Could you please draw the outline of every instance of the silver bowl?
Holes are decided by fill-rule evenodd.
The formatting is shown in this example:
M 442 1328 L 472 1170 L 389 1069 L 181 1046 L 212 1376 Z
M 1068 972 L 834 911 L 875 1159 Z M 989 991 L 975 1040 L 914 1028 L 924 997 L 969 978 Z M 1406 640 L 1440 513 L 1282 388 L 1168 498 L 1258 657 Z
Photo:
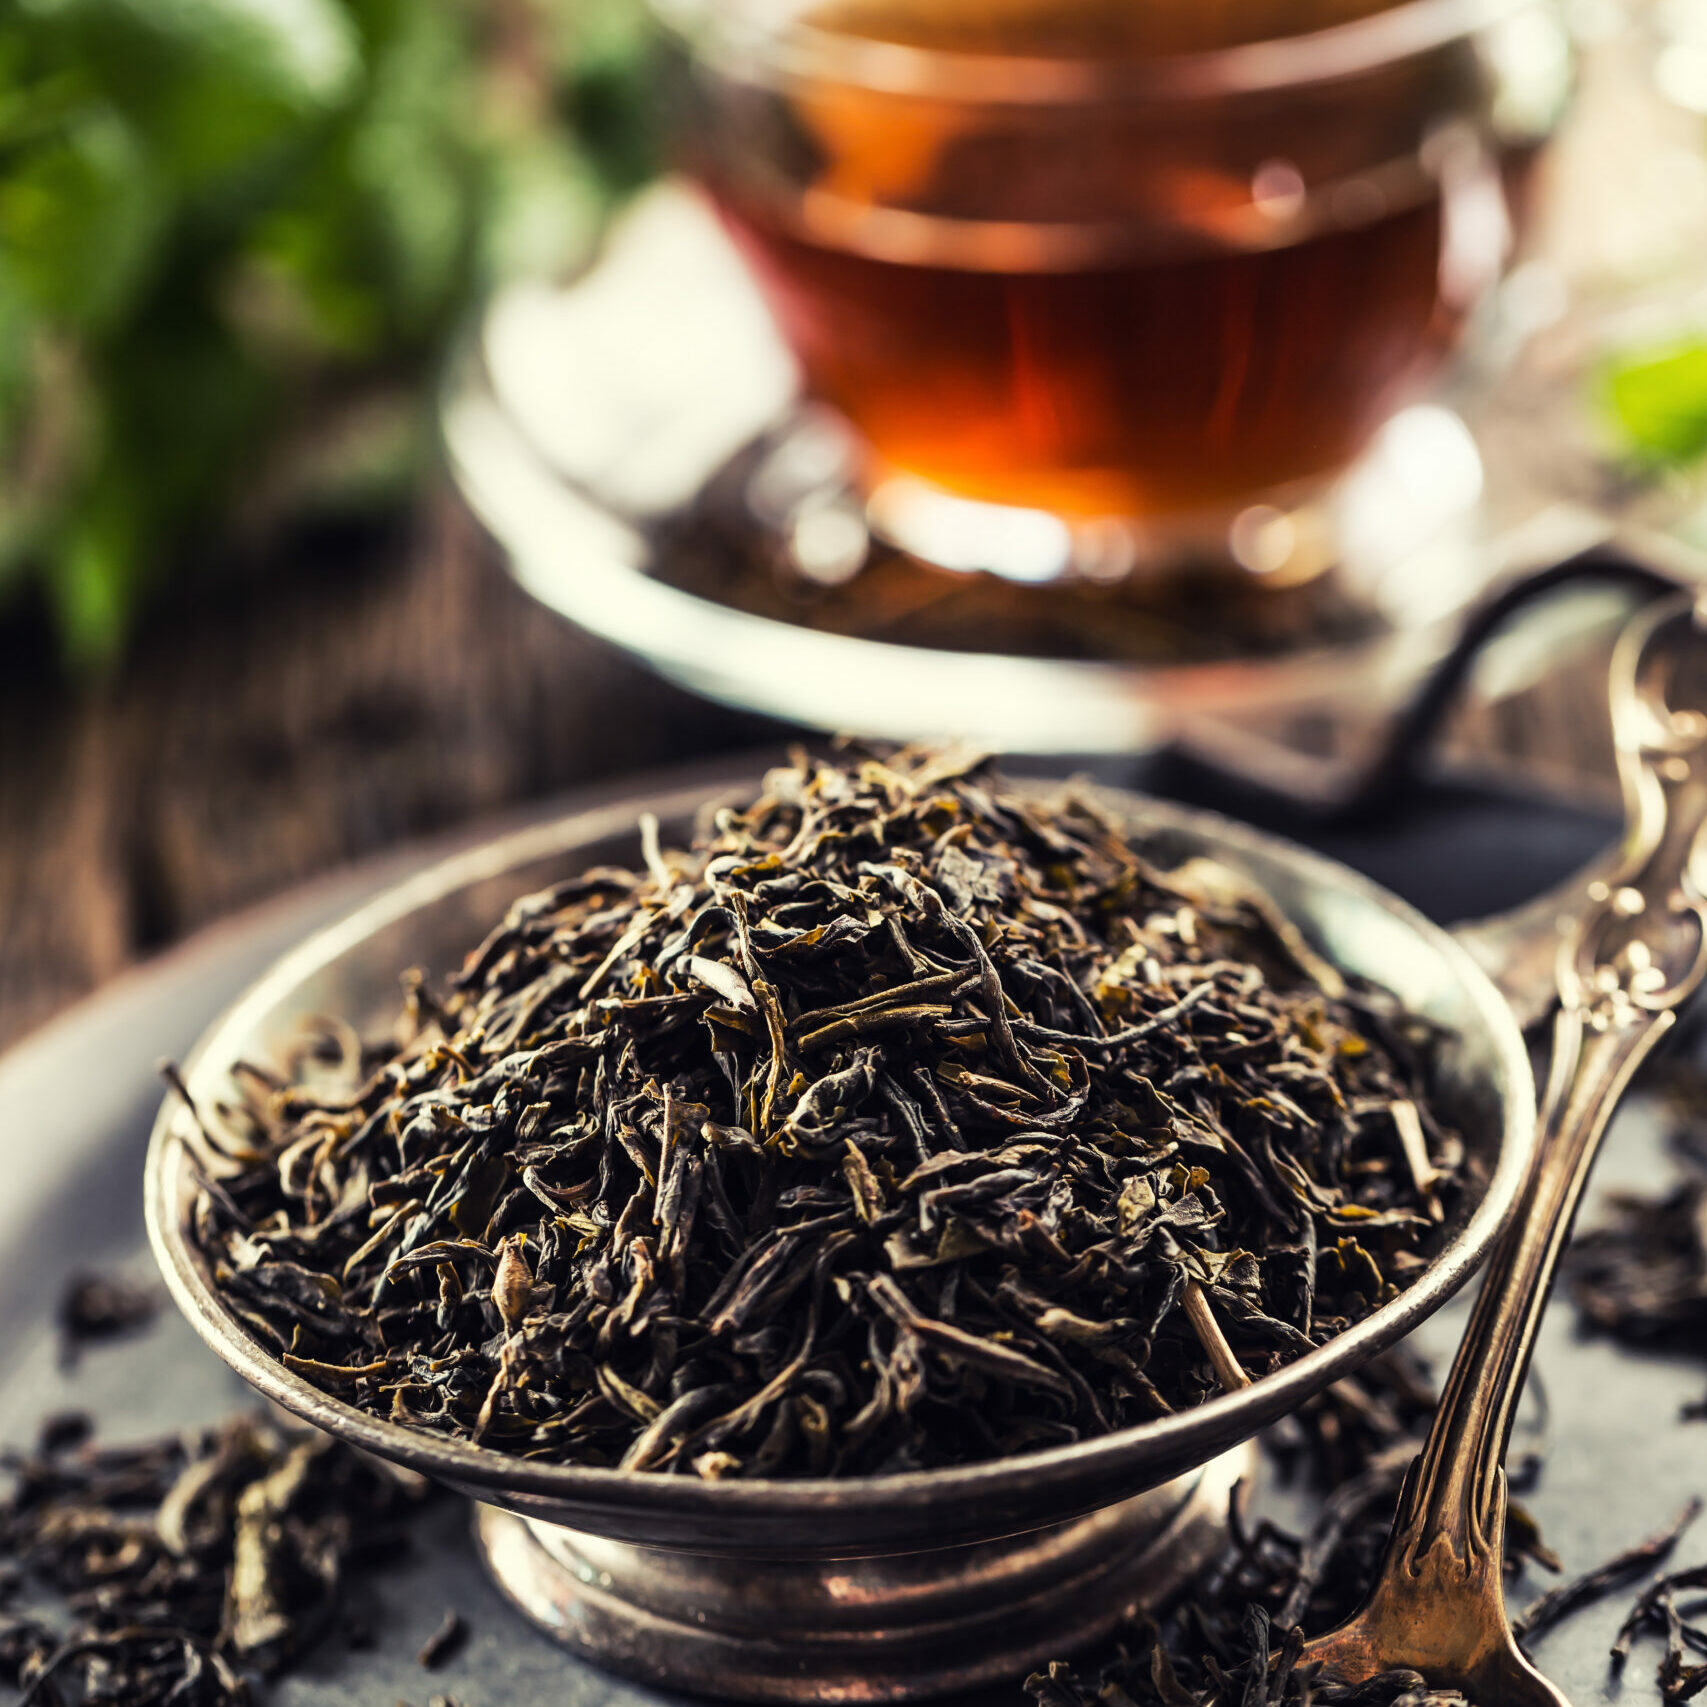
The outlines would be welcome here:
M 853 1479 L 719 1482 L 569 1465 L 537 1465 L 379 1420 L 315 1388 L 260 1348 L 216 1292 L 186 1229 L 193 1191 L 183 1105 L 170 1100 L 154 1126 L 145 1180 L 148 1235 L 172 1296 L 208 1345 L 266 1397 L 346 1442 L 440 1481 L 480 1502 L 478 1532 L 492 1571 L 513 1601 L 572 1647 L 614 1671 L 704 1693 L 763 1700 L 906 1700 L 994 1681 L 1090 1639 L 1194 1566 L 1214 1543 L 1232 1483 L 1247 1470 L 1250 1437 L 1397 1340 L 1446 1301 L 1473 1272 L 1511 1209 L 1534 1143 L 1534 1089 L 1521 1033 L 1497 991 L 1451 936 L 1375 885 L 1328 860 L 1216 817 L 1104 790 L 1145 855 L 1166 866 L 1203 852 L 1253 877 L 1333 962 L 1383 983 L 1444 1033 L 1436 1097 L 1465 1138 L 1476 1176 L 1438 1254 L 1410 1287 L 1351 1329 L 1277 1372 L 1192 1410 L 1084 1442 L 958 1468 Z M 638 863 L 641 812 L 683 837 L 705 802 L 751 790 L 751 772 L 583 812 L 488 843 L 412 879 L 291 952 L 209 1031 L 185 1069 L 192 1096 L 205 1108 L 229 1097 L 234 1062 L 274 1060 L 311 1016 L 339 1014 L 362 1026 L 387 1022 L 397 1009 L 399 970 L 414 965 L 448 973 L 516 896 L 594 862 Z

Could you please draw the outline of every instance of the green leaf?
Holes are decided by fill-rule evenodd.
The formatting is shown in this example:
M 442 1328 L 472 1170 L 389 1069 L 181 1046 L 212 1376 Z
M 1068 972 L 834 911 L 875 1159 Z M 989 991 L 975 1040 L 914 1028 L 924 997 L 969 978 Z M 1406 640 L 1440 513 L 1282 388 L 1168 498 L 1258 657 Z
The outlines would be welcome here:
M 582 262 L 593 248 L 609 201 L 609 185 L 598 177 L 584 153 L 559 136 L 548 133 L 525 137 L 503 150 L 489 177 L 479 270 L 487 278 L 560 275 Z
M 1707 340 L 1689 340 L 1659 351 L 1627 356 L 1616 363 L 1604 377 L 1606 404 L 1623 449 L 1635 462 L 1658 467 L 1684 466 L 1707 454 Z
M 357 90 L 361 71 L 359 37 L 347 9 L 335 0 L 24 0 L 24 13 L 78 34 L 82 54 L 110 65 L 120 45 L 133 50 L 139 37 L 152 37 L 157 45 L 141 66 L 132 63 L 132 74 L 153 72 L 161 66 L 218 68 L 224 75 L 297 110 L 325 109 L 343 102 Z M 99 36 L 117 32 L 119 40 L 103 45 Z
M 469 42 L 451 7 L 416 2 L 389 16 L 370 17 L 366 50 L 369 72 L 365 95 L 259 219 L 248 254 L 272 285 L 294 299 L 299 327 L 310 329 L 326 348 L 350 357 L 419 346 L 443 330 L 471 286 L 476 229 L 483 214 L 486 164 L 473 134 L 468 85 Z
M 111 663 L 125 638 L 137 592 L 137 577 L 142 556 L 136 508 L 122 481 L 109 481 L 85 493 L 77 511 L 59 541 L 47 586 L 67 660 L 84 672 Z
M 200 531 L 211 541 L 249 489 L 340 497 L 392 490 L 418 448 L 438 351 L 481 288 L 519 271 L 551 272 L 589 251 L 611 199 L 650 169 L 650 124 L 643 93 L 645 29 L 637 0 L 515 0 L 497 28 L 486 0 L 0 0 L 0 599 L 29 574 L 43 581 L 72 657 L 87 662 L 114 656 L 137 606 Z M 379 413 L 350 410 L 352 398 L 392 399 Z
M 560 81 L 564 115 L 599 176 L 617 193 L 631 191 L 655 175 L 661 166 L 659 139 L 661 127 L 653 96 L 655 30 L 639 0 L 580 0 L 561 8 Z
M 35 312 L 66 327 L 95 331 L 114 323 L 135 296 L 167 213 L 164 191 L 133 131 L 118 115 L 91 106 L 75 114 L 50 137 L 27 151 L 0 181 L 0 288 L 33 305 Z

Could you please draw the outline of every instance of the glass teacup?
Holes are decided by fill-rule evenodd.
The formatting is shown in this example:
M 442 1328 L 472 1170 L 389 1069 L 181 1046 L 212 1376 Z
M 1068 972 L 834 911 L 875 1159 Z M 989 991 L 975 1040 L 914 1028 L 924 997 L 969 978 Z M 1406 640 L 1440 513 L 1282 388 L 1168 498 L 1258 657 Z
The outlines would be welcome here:
M 1347 468 L 1397 410 L 1433 379 L 1505 265 L 1522 222 L 1528 167 L 1564 107 L 1571 55 L 1551 0 L 1150 0 L 738 0 L 654 0 L 680 50 L 679 118 L 687 165 L 719 207 L 800 363 L 807 391 L 852 423 L 866 505 L 876 529 L 920 556 L 972 566 L 955 529 L 990 527 L 986 506 L 1057 517 L 1104 572 L 1188 553 L 1251 561 L 1250 518 L 1282 515 Z

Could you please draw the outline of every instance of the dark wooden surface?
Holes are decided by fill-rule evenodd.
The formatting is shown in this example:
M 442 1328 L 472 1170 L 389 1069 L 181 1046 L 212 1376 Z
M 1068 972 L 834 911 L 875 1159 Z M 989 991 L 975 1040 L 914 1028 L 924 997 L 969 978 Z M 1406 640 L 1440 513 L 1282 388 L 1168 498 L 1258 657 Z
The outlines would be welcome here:
M 408 525 L 298 546 L 289 560 L 190 590 L 152 618 L 124 669 L 108 682 L 71 690 L 39 656 L 49 637 L 26 618 L 14 618 L 0 639 L 0 1047 L 135 961 L 218 917 L 373 850 L 595 778 L 755 740 L 771 729 L 685 697 L 569 630 L 511 585 L 478 527 L 447 492 L 433 490 Z

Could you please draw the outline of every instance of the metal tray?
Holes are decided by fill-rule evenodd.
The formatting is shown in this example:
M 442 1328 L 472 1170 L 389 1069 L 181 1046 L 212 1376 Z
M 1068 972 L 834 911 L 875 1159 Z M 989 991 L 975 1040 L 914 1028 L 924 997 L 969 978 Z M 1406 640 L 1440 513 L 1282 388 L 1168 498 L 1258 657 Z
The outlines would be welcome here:
M 182 1055 L 213 1016 L 286 947 L 403 875 L 502 826 L 489 825 L 369 864 L 220 926 L 113 985 L 0 1058 L 0 1126 L 10 1189 L 0 1200 L 0 1441 L 26 1443 L 43 1413 L 72 1405 L 92 1412 L 107 1439 L 134 1438 L 215 1418 L 253 1399 L 169 1309 L 143 1337 L 88 1350 L 70 1373 L 58 1368 L 52 1313 L 65 1277 L 87 1266 L 151 1276 L 139 1214 L 142 1155 L 160 1091 L 154 1068 L 161 1057 Z M 576 1662 L 528 1627 L 485 1579 L 474 1555 L 466 1508 L 447 1501 L 425 1523 L 415 1555 L 370 1583 L 382 1614 L 372 1651 L 347 1652 L 334 1640 L 267 1696 L 282 1707 L 385 1707 L 447 1691 L 469 1707 L 575 1707 L 668 1700 Z M 1551 1312 L 1536 1365 L 1548 1399 L 1544 1473 L 1526 1502 L 1570 1573 L 1587 1567 L 1660 1525 L 1687 1493 L 1707 1492 L 1707 1423 L 1680 1421 L 1680 1409 L 1707 1385 L 1699 1365 L 1576 1340 L 1565 1306 Z M 1444 921 L 1495 909 L 1560 878 L 1610 837 L 1606 822 L 1550 803 L 1444 786 L 1413 798 L 1403 815 L 1376 828 L 1315 833 L 1276 825 L 1363 869 Z M 1537 1658 L 1579 1705 L 1613 1700 L 1604 1655 L 1626 1602 L 1617 1596 L 1538 1642 Z M 1598 1188 L 1650 1187 L 1664 1165 L 1658 1111 L 1638 1097 L 1621 1114 L 1600 1169 Z M 413 1655 L 451 1605 L 467 1617 L 473 1632 L 465 1651 L 436 1673 L 422 1671 Z M 1292 1492 L 1265 1482 L 1257 1503 L 1289 1522 L 1306 1515 Z M 1427 1325 L 1424 1345 L 1449 1348 L 1462 1322 L 1460 1303 Z M 1649 1699 L 1650 1649 L 1633 1657 L 1622 1700 Z M 1681 1564 L 1707 1557 L 1707 1525 L 1680 1549 Z M 528 814 L 538 820 L 599 801 L 591 794 Z M 1679 1041 L 1707 1060 L 1707 1037 Z M 1543 1585 L 1526 1582 L 1512 1595 L 1517 1605 Z

